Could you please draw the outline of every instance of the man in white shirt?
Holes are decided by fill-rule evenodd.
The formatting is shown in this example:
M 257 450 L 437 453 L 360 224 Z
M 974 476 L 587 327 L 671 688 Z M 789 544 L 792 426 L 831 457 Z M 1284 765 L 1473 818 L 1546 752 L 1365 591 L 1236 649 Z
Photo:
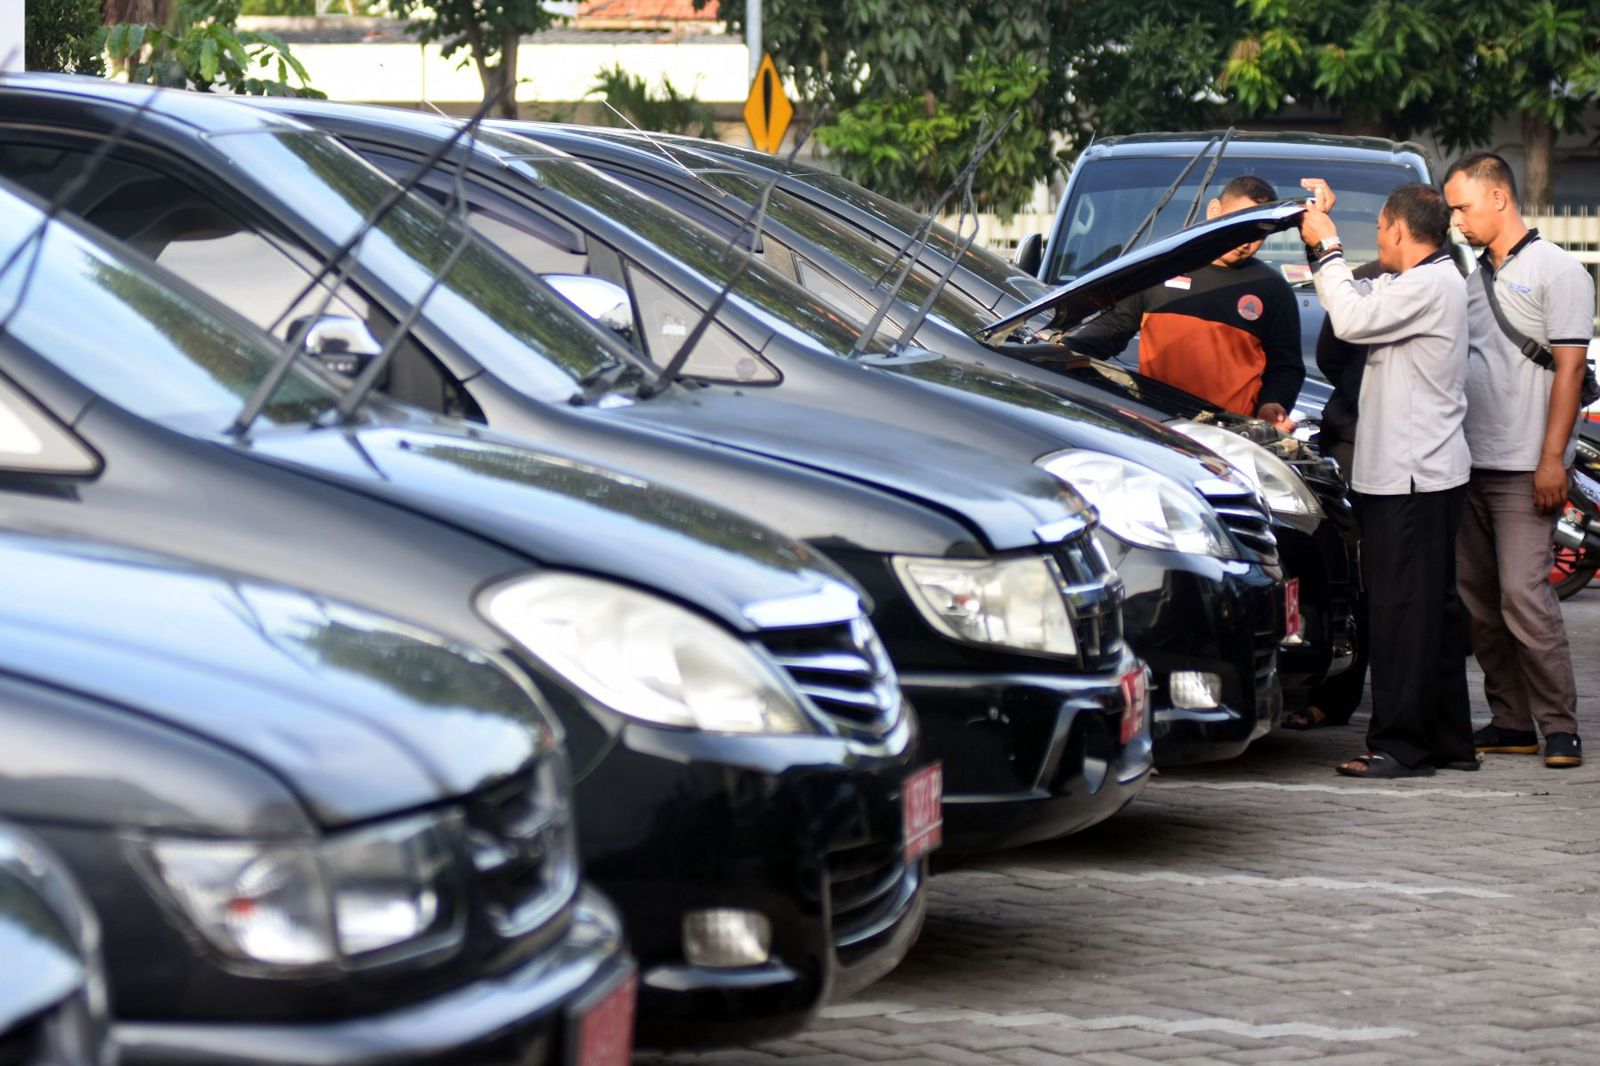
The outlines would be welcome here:
M 1447 251 L 1449 211 L 1438 191 L 1421 184 L 1400 185 L 1388 198 L 1377 220 L 1379 260 L 1386 274 L 1370 281 L 1357 281 L 1345 260 L 1330 216 L 1335 196 L 1319 178 L 1301 182 L 1316 195 L 1301 223 L 1317 291 L 1338 339 L 1369 347 L 1360 392 L 1351 484 L 1362 529 L 1362 551 L 1368 600 L 1373 710 L 1365 753 L 1337 767 L 1339 774 L 1368 779 L 1433 775 L 1435 768 L 1476 769 L 1462 642 L 1465 620 L 1456 592 L 1455 545 L 1471 463 L 1463 427 L 1466 412 L 1467 298 L 1464 282 Z
M 1444 188 L 1453 221 L 1469 242 L 1484 249 L 1478 270 L 1468 282 L 1469 322 L 1468 412 L 1465 427 L 1473 465 L 1457 548 L 1460 594 L 1470 616 L 1472 646 L 1483 672 L 1493 721 L 1474 735 L 1478 751 L 1538 755 L 1541 732 L 1547 767 L 1581 766 L 1573 666 L 1559 601 L 1549 583 L 1554 528 L 1567 494 L 1567 471 L 1573 462 L 1580 393 L 1595 309 L 1595 286 L 1585 266 L 1527 226 L 1520 214 L 1512 172 L 1501 157 L 1481 151 L 1462 158 L 1447 171 Z

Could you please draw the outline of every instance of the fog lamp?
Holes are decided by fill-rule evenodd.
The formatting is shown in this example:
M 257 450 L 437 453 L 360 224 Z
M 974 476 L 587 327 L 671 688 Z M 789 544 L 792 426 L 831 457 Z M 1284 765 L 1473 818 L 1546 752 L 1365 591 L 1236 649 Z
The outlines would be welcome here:
M 1212 709 L 1221 705 L 1222 678 L 1216 673 L 1196 671 L 1173 671 L 1169 677 L 1169 694 L 1174 707 L 1189 709 Z
M 771 921 L 760 912 L 732 909 L 712 909 L 690 912 L 683 918 L 683 946 L 686 960 L 693 965 L 715 968 L 735 968 L 759 965 L 769 960 L 771 944 Z

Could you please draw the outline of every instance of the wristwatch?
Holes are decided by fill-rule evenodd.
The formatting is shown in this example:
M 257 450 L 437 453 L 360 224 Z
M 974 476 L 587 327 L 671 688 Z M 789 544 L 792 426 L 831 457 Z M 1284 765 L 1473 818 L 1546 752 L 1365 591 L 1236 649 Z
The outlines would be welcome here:
M 1319 260 L 1334 251 L 1342 251 L 1342 243 L 1336 235 L 1335 237 L 1324 239 L 1312 245 L 1307 246 L 1307 257 L 1313 261 Z

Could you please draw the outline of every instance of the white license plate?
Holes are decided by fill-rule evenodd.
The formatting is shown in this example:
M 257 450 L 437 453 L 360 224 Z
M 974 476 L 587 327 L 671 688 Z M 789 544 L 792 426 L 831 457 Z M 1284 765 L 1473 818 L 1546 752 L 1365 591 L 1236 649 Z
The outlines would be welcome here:
M 905 781 L 902 792 L 904 839 L 904 854 L 907 861 L 914 861 L 939 846 L 942 841 L 942 764 L 936 763 L 916 772 Z

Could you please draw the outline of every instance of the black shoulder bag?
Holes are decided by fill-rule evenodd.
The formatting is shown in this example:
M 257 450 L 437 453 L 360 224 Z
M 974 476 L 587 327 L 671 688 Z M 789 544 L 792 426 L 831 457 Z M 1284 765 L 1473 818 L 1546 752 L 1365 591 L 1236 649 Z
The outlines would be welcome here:
M 1502 332 L 1534 364 L 1547 371 L 1554 372 L 1554 357 L 1550 350 L 1517 330 L 1507 319 L 1499 304 L 1494 288 L 1491 269 L 1481 264 L 1477 272 L 1487 297 L 1489 306 Z M 1580 407 L 1586 407 L 1600 399 L 1600 384 L 1597 380 L 1592 362 L 1586 360 L 1584 376 L 1580 393 Z

